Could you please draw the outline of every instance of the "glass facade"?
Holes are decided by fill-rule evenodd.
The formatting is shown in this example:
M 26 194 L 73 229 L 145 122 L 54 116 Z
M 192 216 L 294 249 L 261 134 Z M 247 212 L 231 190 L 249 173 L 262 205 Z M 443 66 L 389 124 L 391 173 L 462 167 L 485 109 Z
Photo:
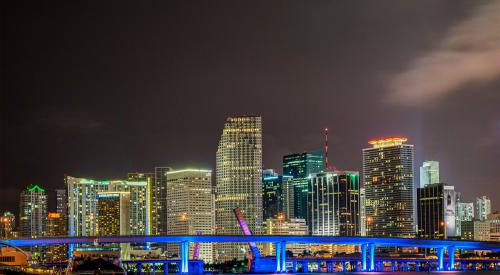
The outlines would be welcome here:
M 418 230 L 417 234 L 419 238 L 444 239 L 452 236 L 456 236 L 456 225 L 455 227 L 456 218 L 455 214 L 456 208 L 456 197 L 454 187 L 441 183 L 436 184 L 427 184 L 426 187 L 417 189 L 417 202 L 418 224 Z
M 360 191 L 359 172 L 353 171 L 335 171 L 331 172 L 312 174 L 309 180 L 309 202 L 310 219 L 309 228 L 312 235 L 321 236 L 360 236 Z
M 47 195 L 44 189 L 37 185 L 29 187 L 21 192 L 20 199 L 19 229 L 20 230 L 19 235 L 26 238 L 32 238 L 41 237 L 45 235 L 47 231 Z
M 304 219 L 308 222 L 308 178 L 310 174 L 323 172 L 324 168 L 324 158 L 322 149 L 317 151 L 307 152 L 295 154 L 287 155 L 283 157 L 283 175 L 292 177 L 291 182 L 293 186 L 293 203 L 294 201 L 293 210 L 294 218 Z
M 222 235 L 241 235 L 241 230 L 235 218 L 234 209 L 238 206 L 243 213 L 250 230 L 255 234 L 262 234 L 262 217 L 263 213 L 262 206 L 262 118 L 257 116 L 243 116 L 241 117 L 231 117 L 227 118 L 218 146 L 216 157 L 216 233 Z M 234 259 L 232 258 L 242 259 L 247 256 L 248 244 L 217 244 L 217 260 L 222 262 Z
M 262 184 L 263 186 L 263 219 L 266 220 L 270 218 L 276 218 L 280 214 L 287 215 L 286 206 L 287 193 L 285 189 L 286 181 L 292 177 L 287 176 L 283 176 L 276 174 L 273 170 L 269 169 L 264 171 Z
M 414 170 L 413 166 L 414 154 L 414 150 L 413 145 L 404 144 L 407 138 L 389 138 L 370 141 L 372 148 L 363 149 L 363 181 L 365 190 L 366 206 L 366 216 L 367 236 L 380 237 L 415 237 L 415 205 Z

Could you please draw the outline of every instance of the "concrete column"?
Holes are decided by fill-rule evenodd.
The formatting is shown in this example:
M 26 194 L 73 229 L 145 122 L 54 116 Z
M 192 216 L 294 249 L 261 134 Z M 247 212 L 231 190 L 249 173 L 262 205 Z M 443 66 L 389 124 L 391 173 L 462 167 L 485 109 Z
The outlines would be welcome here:
M 163 265 L 164 271 L 164 275 L 167 275 L 168 273 L 168 263 L 166 262 L 165 261 Z
M 297 273 L 297 261 L 296 259 L 292 261 L 292 271 L 293 273 Z
M 369 271 L 375 271 L 375 245 L 374 243 L 370 243 L 369 245 L 368 243 L 368 247 L 370 258 Z
M 275 253 L 276 263 L 275 272 L 279 273 L 281 270 L 281 259 L 282 261 L 281 255 L 282 251 L 281 246 L 281 242 L 276 242 L 275 245 Z
M 283 241 L 281 243 L 281 268 L 280 272 L 286 272 L 286 243 L 287 242 Z
M 137 269 L 139 274 L 142 274 L 142 263 L 140 262 L 138 263 L 137 264 Z
M 188 263 L 189 259 L 189 242 L 185 241 L 184 241 L 180 243 L 181 265 L 181 273 L 188 273 L 189 271 L 189 267 Z
M 451 270 L 454 270 L 455 268 L 455 247 L 453 246 L 449 246 L 447 250 L 448 250 L 449 268 L 447 269 Z
M 438 270 L 440 271 L 444 270 L 444 265 L 443 261 L 444 255 L 444 248 L 442 247 L 440 247 L 436 249 L 436 253 L 438 258 Z
M 407 272 L 408 272 L 409 268 L 409 263 L 406 261 L 404 264 L 404 271 Z
M 363 244 L 362 243 L 361 248 L 362 253 L 361 251 L 362 256 L 361 263 L 361 267 L 362 271 L 367 271 L 367 244 Z
M 396 271 L 395 266 L 396 262 L 394 261 L 392 261 L 391 264 L 391 268 L 392 272 L 395 272 Z
M 307 273 L 308 271 L 308 261 L 302 261 L 302 271 L 303 273 Z
M 343 267 L 343 271 L 344 273 L 347 272 L 346 269 L 346 262 L 344 259 L 342 262 Z

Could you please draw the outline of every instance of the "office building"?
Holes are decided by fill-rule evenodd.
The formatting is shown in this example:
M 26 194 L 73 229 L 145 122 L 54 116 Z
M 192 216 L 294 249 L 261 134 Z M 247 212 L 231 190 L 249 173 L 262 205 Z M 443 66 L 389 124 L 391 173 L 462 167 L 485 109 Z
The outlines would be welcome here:
M 469 203 L 457 201 L 456 212 L 456 232 L 457 236 L 461 236 L 461 223 L 465 221 L 473 221 L 474 217 L 474 203 Z
M 420 188 L 424 188 L 427 184 L 435 184 L 440 183 L 439 168 L 439 162 L 437 161 L 424 161 L 421 167 L 420 168 Z
M 60 237 L 67 236 L 67 221 L 64 214 L 57 212 L 49 212 L 47 216 L 47 237 Z M 51 263 L 64 262 L 67 258 L 67 246 L 60 244 L 58 245 L 52 245 L 47 247 L 45 253 L 45 260 Z
M 482 221 L 487 219 L 487 217 L 490 213 L 491 215 L 491 201 L 489 197 L 486 196 L 476 197 L 476 218 Z
M 143 172 L 134 172 L 127 174 L 127 180 L 133 182 L 146 182 L 149 187 L 148 193 L 149 193 L 149 218 L 149 230 L 148 235 L 160 235 L 158 230 L 162 228 L 159 223 L 160 216 L 155 213 L 159 212 L 165 214 L 161 210 L 161 204 L 158 204 L 159 201 L 164 202 L 166 200 L 161 198 L 161 193 L 165 194 L 165 188 L 159 188 L 156 181 L 155 173 Z M 159 167 L 157 171 L 162 171 Z
M 169 167 L 155 167 L 154 179 L 152 188 L 151 201 L 152 206 L 151 210 L 152 214 L 152 227 L 153 229 L 151 233 L 154 235 L 167 235 L 167 219 L 168 215 L 167 210 L 167 172 L 173 170 Z
M 310 174 L 324 172 L 324 155 L 322 150 L 317 151 L 307 152 L 287 155 L 283 157 L 283 175 L 292 177 L 291 182 L 294 189 L 293 193 L 294 197 L 294 208 L 293 210 L 294 218 L 305 219 L 307 223 L 309 222 L 308 217 L 309 212 L 308 211 L 308 178 Z
M 424 188 L 417 188 L 417 195 L 418 230 L 417 234 L 419 238 L 441 239 L 445 239 L 456 236 L 456 217 L 455 213 L 456 209 L 456 194 L 453 186 L 442 183 L 438 183 L 436 184 L 426 184 Z
M 266 219 L 264 222 L 265 235 L 276 235 L 283 236 L 294 235 L 303 236 L 308 235 L 308 226 L 304 219 L 288 219 L 283 216 L 285 215 L 278 215 L 277 217 L 273 218 Z M 291 251 L 295 257 L 300 254 L 305 250 L 309 250 L 309 244 L 287 244 L 287 251 Z M 264 246 L 263 253 L 264 255 L 273 256 L 275 255 L 275 249 L 274 244 L 270 243 L 266 243 Z
M 413 145 L 405 144 L 407 138 L 396 138 L 375 139 L 369 142 L 373 147 L 363 149 L 363 178 L 366 200 L 366 216 L 367 236 L 378 237 L 415 237 L 415 196 L 413 162 L 414 150 Z
M 461 224 L 461 239 L 464 240 L 487 241 L 491 240 L 490 239 L 490 222 L 488 221 L 472 220 L 474 221 L 463 221 Z
M 14 238 L 15 224 L 15 215 L 12 213 L 6 210 L 0 218 L 0 239 L 7 239 Z
M 110 236 L 129 235 L 131 231 L 130 220 L 131 220 L 130 209 L 130 192 L 99 192 L 97 195 L 97 231 L 99 236 Z
M 292 177 L 286 176 L 282 176 L 275 173 L 273 169 L 264 170 L 262 183 L 263 189 L 263 218 L 264 220 L 277 217 L 278 214 L 284 214 L 288 211 L 284 210 L 287 206 L 285 202 L 287 198 L 285 197 L 287 194 L 285 188 L 288 188 L 285 185 L 287 180 Z
M 321 236 L 360 236 L 360 192 L 359 173 L 356 171 L 335 171 L 313 174 L 311 174 L 309 181 L 309 213 L 310 218 L 309 229 L 312 235 Z
M 47 229 L 47 195 L 44 189 L 37 185 L 32 185 L 21 192 L 20 199 L 19 225 L 20 229 L 20 236 L 26 238 L 33 238 L 45 236 Z
M 150 231 L 149 220 L 150 208 L 150 199 L 148 182 L 142 181 L 108 180 L 95 180 L 66 176 L 66 182 L 68 189 L 68 212 L 69 236 L 95 236 L 98 234 L 97 227 L 98 212 L 97 197 L 98 193 L 113 192 L 130 192 L 130 234 L 135 235 L 147 235 Z
M 222 235 L 241 235 L 241 230 L 235 219 L 234 210 L 237 206 L 242 210 L 250 230 L 255 234 L 262 234 L 262 218 L 263 214 L 262 207 L 262 118 L 257 116 L 227 117 L 220 139 L 216 155 L 216 233 Z M 217 244 L 217 260 L 222 262 L 234 259 L 232 258 L 242 259 L 247 256 L 248 244 L 243 243 L 239 244 Z
M 488 215 L 488 220 L 490 224 L 490 241 L 500 241 L 500 212 L 496 212 Z
M 167 235 L 213 235 L 215 232 L 215 214 L 214 195 L 212 185 L 212 170 L 188 169 L 181 170 L 172 170 L 167 173 L 167 210 L 168 214 L 167 223 Z M 214 256 L 212 243 L 201 243 L 199 246 L 199 258 L 211 263 L 213 260 Z M 167 250 L 170 255 L 179 254 L 179 244 L 167 244 Z M 191 256 L 196 244 L 191 242 L 189 249 Z
M 59 213 L 65 216 L 67 216 L 68 205 L 67 194 L 67 190 L 65 189 L 57 189 L 55 190 L 56 196 L 56 213 Z
M 365 190 L 362 186 L 360 189 L 360 236 L 366 236 L 366 199 Z

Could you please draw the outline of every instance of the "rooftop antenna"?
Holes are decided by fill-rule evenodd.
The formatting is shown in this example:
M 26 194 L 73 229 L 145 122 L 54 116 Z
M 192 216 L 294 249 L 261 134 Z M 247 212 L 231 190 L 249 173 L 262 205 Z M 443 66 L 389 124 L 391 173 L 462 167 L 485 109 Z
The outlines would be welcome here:
M 324 128 L 324 143 L 324 164 L 325 170 L 327 170 L 329 169 L 328 158 L 328 128 Z

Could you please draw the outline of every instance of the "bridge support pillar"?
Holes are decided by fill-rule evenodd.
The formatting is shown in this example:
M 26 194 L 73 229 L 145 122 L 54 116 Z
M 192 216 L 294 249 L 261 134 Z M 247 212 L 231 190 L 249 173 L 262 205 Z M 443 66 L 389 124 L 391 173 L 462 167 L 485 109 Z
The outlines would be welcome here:
M 308 271 L 308 266 L 309 262 L 307 261 L 303 261 L 302 264 L 302 273 L 307 273 Z
M 142 263 L 140 262 L 138 263 L 137 264 L 137 269 L 139 274 L 142 274 Z
M 391 263 L 391 271 L 393 272 L 397 271 L 396 270 L 395 266 L 397 262 L 393 261 Z
M 438 260 L 438 270 L 440 271 L 444 270 L 444 265 L 443 261 L 444 255 L 444 247 L 440 247 L 436 249 L 436 252 Z
M 367 271 L 367 244 L 362 244 L 361 247 L 361 252 L 362 256 L 361 263 L 361 270 L 363 271 Z
M 447 250 L 448 250 L 449 267 L 447 268 L 450 270 L 454 270 L 455 268 L 455 247 L 453 246 L 449 246 Z
M 369 271 L 375 271 L 375 244 L 373 243 L 371 243 L 369 244 L 368 245 L 369 254 L 370 256 Z
M 163 269 L 164 275 L 166 275 L 168 274 L 168 263 L 166 262 L 164 262 L 163 267 L 164 271 Z
M 346 264 L 346 260 L 344 260 L 342 261 L 343 269 L 343 273 L 344 273 L 348 272 L 346 270 L 347 265 Z
M 282 242 L 277 242 L 275 243 L 276 263 L 276 272 L 278 273 L 282 272 L 286 272 L 286 242 L 284 241 L 280 241 Z
M 189 267 L 188 263 L 189 257 L 189 243 L 188 241 L 184 241 L 180 243 L 181 269 L 181 273 L 188 273 L 189 271 Z

